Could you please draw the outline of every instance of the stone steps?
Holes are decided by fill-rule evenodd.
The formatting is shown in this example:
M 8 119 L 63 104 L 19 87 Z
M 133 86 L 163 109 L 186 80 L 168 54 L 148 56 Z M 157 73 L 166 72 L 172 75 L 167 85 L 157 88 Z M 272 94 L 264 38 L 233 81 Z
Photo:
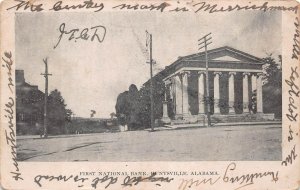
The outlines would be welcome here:
M 245 122 L 259 122 L 270 121 L 274 121 L 274 114 L 232 114 L 228 115 L 212 115 L 211 118 L 211 122 L 212 124 L 219 123 L 226 123 Z M 194 116 L 193 114 L 193 116 L 182 119 L 173 120 L 171 121 L 171 125 L 191 124 L 193 124 L 200 123 L 205 125 L 206 122 L 207 124 L 207 120 L 205 117 L 199 116 Z

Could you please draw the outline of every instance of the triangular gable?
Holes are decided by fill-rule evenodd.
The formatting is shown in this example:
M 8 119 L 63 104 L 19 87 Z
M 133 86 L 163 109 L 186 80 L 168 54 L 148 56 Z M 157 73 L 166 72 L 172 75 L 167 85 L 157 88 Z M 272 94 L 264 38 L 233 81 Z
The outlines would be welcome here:
M 231 56 L 226 55 L 224 56 L 218 57 L 211 60 L 220 61 L 242 61 Z
M 258 63 L 258 64 L 262 63 L 262 60 L 261 59 L 244 52 L 243 52 L 227 46 L 215 49 L 213 49 L 208 51 L 208 58 L 209 60 L 224 61 L 232 61 L 247 62 Z M 205 53 L 203 52 L 200 53 L 191 55 L 183 57 L 182 58 L 181 60 L 187 61 L 192 60 L 197 60 L 201 61 L 205 60 Z

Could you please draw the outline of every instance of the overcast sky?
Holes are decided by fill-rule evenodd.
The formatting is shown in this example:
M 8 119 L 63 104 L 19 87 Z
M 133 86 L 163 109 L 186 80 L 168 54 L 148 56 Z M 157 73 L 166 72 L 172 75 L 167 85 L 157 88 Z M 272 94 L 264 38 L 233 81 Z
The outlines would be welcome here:
M 213 44 L 209 48 L 215 48 L 227 45 L 261 58 L 266 56 L 266 53 L 281 54 L 281 12 L 240 11 L 231 13 L 204 14 L 184 13 L 180 15 L 150 12 L 123 12 L 73 13 L 24 13 L 16 15 L 16 69 L 24 69 L 26 81 L 31 84 L 38 85 L 40 90 L 44 92 L 44 78 L 40 75 L 44 70 L 43 58 L 48 57 L 49 61 L 49 71 L 53 74 L 49 79 L 49 90 L 58 89 L 62 94 L 68 107 L 78 116 L 89 117 L 91 109 L 96 110 L 96 117 L 109 117 L 110 112 L 115 112 L 115 105 L 118 94 L 128 89 L 130 84 L 136 84 L 138 88 L 149 78 L 149 66 L 146 62 L 146 57 L 143 53 L 146 38 L 145 29 L 153 34 L 153 57 L 157 62 L 155 73 L 176 60 L 180 56 L 192 54 L 197 52 L 197 39 L 212 31 Z M 64 37 L 57 48 L 53 49 L 58 39 L 59 33 L 58 29 L 61 23 L 66 23 L 66 30 L 77 28 L 91 27 L 101 25 L 106 26 L 107 32 L 103 43 L 76 40 L 69 42 Z

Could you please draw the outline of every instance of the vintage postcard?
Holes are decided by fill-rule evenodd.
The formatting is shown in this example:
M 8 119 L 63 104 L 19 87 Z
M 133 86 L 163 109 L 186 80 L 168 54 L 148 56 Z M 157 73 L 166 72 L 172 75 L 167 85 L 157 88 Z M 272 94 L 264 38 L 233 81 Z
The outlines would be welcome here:
M 300 81 L 300 29 L 299 4 L 295 1 L 213 1 L 191 0 L 184 1 L 78 0 L 3 0 L 0 7 L 0 48 L 1 58 L 0 81 L 1 101 L 0 176 L 1 188 L 33 190 L 40 189 L 144 189 L 205 190 L 218 189 L 235 190 L 239 189 L 290 190 L 299 189 L 300 185 Z

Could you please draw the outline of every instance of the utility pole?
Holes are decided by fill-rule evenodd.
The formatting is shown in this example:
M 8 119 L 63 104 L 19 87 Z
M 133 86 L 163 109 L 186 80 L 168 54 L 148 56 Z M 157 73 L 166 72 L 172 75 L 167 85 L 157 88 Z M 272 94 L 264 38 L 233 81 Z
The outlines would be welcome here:
M 197 50 L 202 50 L 200 49 L 205 48 L 205 52 L 206 70 L 206 97 L 207 109 L 207 113 L 208 127 L 212 126 L 211 125 L 210 108 L 210 97 L 209 86 L 208 63 L 207 46 L 213 42 L 209 41 L 212 39 L 211 34 L 211 33 L 208 34 L 198 40 L 199 44 L 199 49 Z
M 48 68 L 47 61 L 48 58 L 44 59 L 43 58 L 43 62 L 45 63 L 45 73 L 41 73 L 45 78 L 45 89 L 44 106 L 44 138 L 47 138 L 48 136 L 47 121 L 48 117 L 47 112 L 47 107 L 48 91 L 48 76 L 53 74 L 49 74 L 48 72 Z
M 150 50 L 150 54 L 149 52 L 150 56 L 150 93 L 151 109 L 151 131 L 154 131 L 154 110 L 153 89 L 153 67 L 152 50 L 152 34 L 151 34 L 146 31 L 147 35 L 148 34 L 150 38 L 150 44 L 149 42 Z M 147 46 L 147 43 L 146 44 Z

